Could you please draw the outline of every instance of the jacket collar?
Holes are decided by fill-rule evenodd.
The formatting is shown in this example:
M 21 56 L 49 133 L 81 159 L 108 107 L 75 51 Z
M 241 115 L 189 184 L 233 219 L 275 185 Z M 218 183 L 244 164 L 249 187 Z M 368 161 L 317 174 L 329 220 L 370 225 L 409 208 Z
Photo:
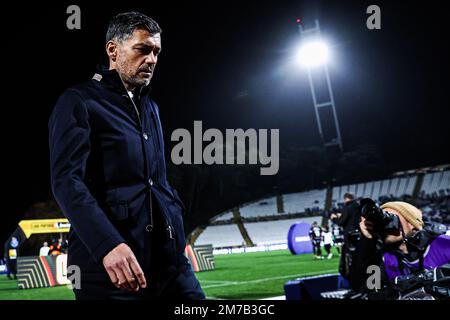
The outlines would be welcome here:
M 121 94 L 127 94 L 126 89 L 118 73 L 115 69 L 110 70 L 104 66 L 98 65 L 96 68 L 96 72 L 92 78 L 92 79 L 97 81 L 116 91 Z M 139 98 L 150 95 L 151 89 L 150 85 L 140 87 L 139 92 Z

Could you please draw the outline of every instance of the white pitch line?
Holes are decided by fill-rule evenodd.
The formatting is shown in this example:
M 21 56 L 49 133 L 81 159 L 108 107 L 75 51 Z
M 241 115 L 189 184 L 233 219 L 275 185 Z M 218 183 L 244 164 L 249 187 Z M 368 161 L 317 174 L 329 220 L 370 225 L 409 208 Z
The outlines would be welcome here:
M 203 289 L 218 287 L 234 285 L 243 285 L 248 284 L 257 283 L 274 280 L 278 280 L 286 278 L 304 277 L 306 276 L 321 275 L 325 273 L 334 272 L 337 270 L 335 269 L 328 269 L 330 270 L 325 270 L 320 273 L 315 272 L 311 273 L 307 273 L 290 275 L 275 277 L 265 278 L 253 280 L 245 281 L 231 281 L 228 283 L 213 285 L 202 286 Z
M 219 284 L 224 283 L 233 283 L 236 281 L 232 281 L 218 280 L 203 280 L 200 282 L 205 283 L 221 283 Z
M 283 296 L 270 297 L 266 298 L 258 299 L 261 300 L 286 300 L 286 296 L 283 295 Z

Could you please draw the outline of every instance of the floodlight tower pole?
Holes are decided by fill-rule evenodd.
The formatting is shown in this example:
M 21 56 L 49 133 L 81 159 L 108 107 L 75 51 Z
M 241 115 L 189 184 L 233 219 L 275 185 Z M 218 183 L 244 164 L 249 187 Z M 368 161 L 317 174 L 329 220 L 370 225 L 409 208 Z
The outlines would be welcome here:
M 326 85 L 328 89 L 328 99 L 325 101 L 318 102 L 313 79 L 312 76 L 312 72 L 311 68 L 307 67 L 307 72 L 309 83 L 314 105 L 316 118 L 319 132 L 321 138 L 323 142 L 325 147 L 332 146 L 338 146 L 341 152 L 343 152 L 343 147 L 340 130 L 338 119 L 335 107 L 335 102 L 329 74 L 328 67 L 326 63 L 321 66 L 324 72 L 326 81 Z M 323 133 L 322 122 L 319 111 L 320 108 L 327 108 L 327 107 L 331 108 L 333 115 L 335 131 L 336 131 L 335 136 L 330 141 L 326 141 Z M 315 27 L 310 29 L 305 30 L 302 25 L 298 22 L 299 31 L 302 41 L 311 36 L 316 39 L 320 39 L 321 35 L 319 22 L 316 18 L 315 23 Z

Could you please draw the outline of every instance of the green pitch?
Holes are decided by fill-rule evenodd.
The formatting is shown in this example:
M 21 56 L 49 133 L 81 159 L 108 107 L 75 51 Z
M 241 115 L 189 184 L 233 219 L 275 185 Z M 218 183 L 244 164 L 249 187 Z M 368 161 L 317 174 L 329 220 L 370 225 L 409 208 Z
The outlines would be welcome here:
M 339 261 L 339 258 L 334 251 L 335 256 L 329 260 L 314 260 L 312 254 L 296 255 L 292 255 L 288 250 L 281 250 L 279 251 L 224 255 L 215 256 L 216 267 L 214 271 L 202 272 L 196 274 L 206 294 L 210 298 L 227 299 L 257 299 L 284 295 L 284 284 L 289 280 L 304 276 L 309 276 L 328 273 L 337 273 Z
M 17 288 L 17 281 L 8 279 L 5 275 L 0 275 L 0 300 L 74 300 L 74 295 L 72 291 L 67 288 L 67 286 L 62 286 L 47 288 L 38 288 L 34 289 L 22 290 Z
M 202 272 L 196 274 L 208 298 L 227 299 L 257 299 L 284 295 L 284 284 L 289 280 L 304 276 L 309 276 L 328 273 L 337 273 L 339 258 L 333 250 L 334 256 L 331 260 L 314 260 L 311 254 L 293 256 L 286 250 L 280 251 L 224 255 L 215 256 L 215 263 L 216 269 L 212 271 Z M 3 274 L 0 278 L 0 300 L 10 299 L 33 300 L 47 299 L 52 300 L 67 300 L 74 299 L 72 291 L 63 286 L 58 287 L 22 290 L 17 289 L 17 281 L 9 280 Z

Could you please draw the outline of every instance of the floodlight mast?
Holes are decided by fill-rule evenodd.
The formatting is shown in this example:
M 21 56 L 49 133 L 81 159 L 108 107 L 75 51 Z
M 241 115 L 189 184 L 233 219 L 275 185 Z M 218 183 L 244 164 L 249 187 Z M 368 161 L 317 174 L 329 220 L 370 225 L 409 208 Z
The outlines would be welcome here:
M 335 107 L 335 102 L 332 88 L 327 64 L 326 62 L 318 66 L 315 66 L 315 69 L 322 68 L 324 72 L 326 80 L 326 85 L 328 89 L 328 100 L 324 101 L 318 102 L 314 84 L 312 76 L 312 67 L 306 66 L 309 83 L 314 105 L 316 118 L 319 132 L 321 138 L 323 142 L 325 147 L 334 146 L 338 146 L 341 152 L 343 152 L 343 144 L 342 142 L 339 124 Z M 323 132 L 322 126 L 322 122 L 319 111 L 320 108 L 325 108 L 328 107 L 332 109 L 334 123 L 336 134 L 330 141 L 326 141 Z M 298 25 L 299 31 L 301 38 L 301 42 L 305 41 L 305 37 L 311 37 L 320 40 L 321 36 L 319 21 L 316 18 L 315 23 L 315 27 L 310 29 L 304 29 L 300 22 Z

